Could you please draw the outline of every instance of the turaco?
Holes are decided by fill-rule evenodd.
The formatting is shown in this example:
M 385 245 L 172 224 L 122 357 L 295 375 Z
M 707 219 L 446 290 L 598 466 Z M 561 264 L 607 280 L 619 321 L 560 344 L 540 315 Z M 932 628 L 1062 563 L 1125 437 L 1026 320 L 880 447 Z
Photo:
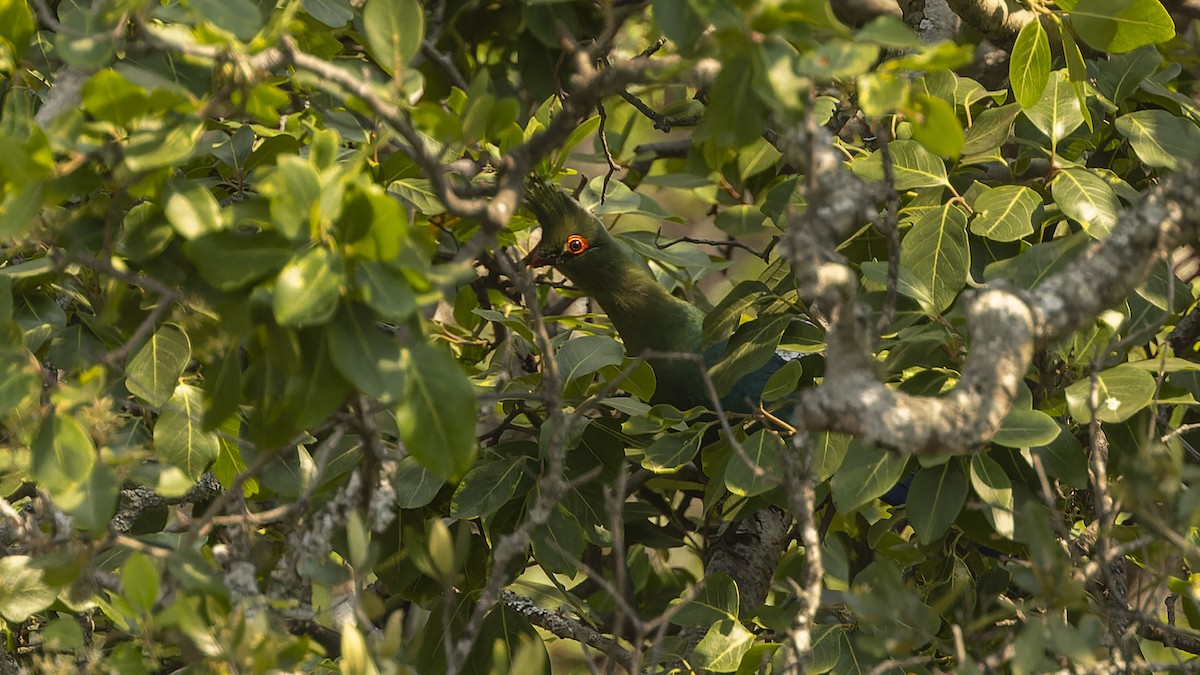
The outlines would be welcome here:
M 722 355 L 724 344 L 703 351 L 702 338 L 703 312 L 690 303 L 669 293 L 654 277 L 644 260 L 607 231 L 602 222 L 564 191 L 535 177 L 527 184 L 526 203 L 541 225 L 541 240 L 528 259 L 532 266 L 553 265 L 581 291 L 596 300 L 611 320 L 630 355 L 653 354 L 647 359 L 654 370 L 657 383 L 653 402 L 671 404 L 683 409 L 699 406 L 712 407 L 698 361 L 657 355 L 668 354 L 703 354 L 705 365 L 710 365 Z M 743 376 L 721 400 L 726 411 L 751 412 L 771 374 L 780 368 L 784 361 L 777 357 L 757 371 Z M 882 499 L 892 505 L 903 503 L 907 492 L 907 480 L 891 489 Z

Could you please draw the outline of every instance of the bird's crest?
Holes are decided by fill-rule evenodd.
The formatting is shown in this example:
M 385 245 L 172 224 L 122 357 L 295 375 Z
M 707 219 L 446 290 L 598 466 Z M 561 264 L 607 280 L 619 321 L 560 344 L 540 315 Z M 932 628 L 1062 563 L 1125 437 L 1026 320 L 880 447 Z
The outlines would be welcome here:
M 559 230 L 569 227 L 577 222 L 582 214 L 589 216 L 580 204 L 558 186 L 549 183 L 534 174 L 529 180 L 526 190 L 526 204 L 536 217 L 545 232 L 549 229 L 556 230 L 553 234 L 559 234 Z

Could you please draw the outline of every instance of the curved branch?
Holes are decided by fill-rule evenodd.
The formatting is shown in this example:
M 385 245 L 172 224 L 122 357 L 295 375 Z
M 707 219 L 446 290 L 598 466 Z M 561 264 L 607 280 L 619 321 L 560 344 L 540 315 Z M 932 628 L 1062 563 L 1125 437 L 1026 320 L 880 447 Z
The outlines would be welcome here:
M 819 386 L 804 393 L 799 404 L 800 420 L 806 429 L 846 432 L 883 446 L 917 454 L 969 453 L 982 446 L 995 434 L 1008 412 L 1033 355 L 1034 324 L 1032 311 L 1016 293 L 1003 290 L 985 290 L 970 306 L 967 317 L 973 340 L 959 383 L 943 397 L 929 397 L 906 394 L 883 384 L 875 373 L 863 347 L 866 331 L 856 315 L 854 291 L 857 281 L 844 266 L 828 264 L 821 275 L 827 286 L 826 294 L 837 293 L 839 308 L 828 343 L 828 372 L 836 373 Z
M 785 243 L 803 294 L 827 311 L 832 325 L 827 343 L 828 375 L 820 386 L 802 393 L 795 421 L 806 431 L 841 431 L 887 447 L 915 454 L 966 454 L 982 448 L 998 430 L 1029 367 L 1034 349 L 1063 339 L 1127 296 L 1146 276 L 1155 262 L 1177 244 L 1196 239 L 1200 212 L 1200 169 L 1192 167 L 1166 178 L 1135 207 L 1127 210 L 1107 239 L 1094 243 L 1073 262 L 1029 292 L 1015 292 L 994 284 L 971 301 L 966 314 L 972 341 L 958 384 L 944 396 L 928 397 L 908 395 L 884 384 L 875 372 L 866 314 L 857 301 L 857 275 L 836 259 L 835 245 L 856 226 L 873 193 L 837 161 L 816 130 L 809 129 L 808 139 L 819 139 L 805 147 L 802 139 L 788 139 L 788 160 L 809 170 L 808 210 L 790 226 Z
M 1061 271 L 1048 278 L 1031 292 L 1030 303 L 1035 315 L 1037 344 L 1042 346 L 1064 338 L 1090 321 L 1103 310 L 1116 304 L 1129 295 L 1144 279 L 1154 264 L 1172 248 L 1187 241 L 1195 241 L 1200 227 L 1200 167 L 1192 167 L 1177 172 L 1166 178 L 1137 204 L 1123 212 L 1116 226 L 1107 239 L 1094 243 Z

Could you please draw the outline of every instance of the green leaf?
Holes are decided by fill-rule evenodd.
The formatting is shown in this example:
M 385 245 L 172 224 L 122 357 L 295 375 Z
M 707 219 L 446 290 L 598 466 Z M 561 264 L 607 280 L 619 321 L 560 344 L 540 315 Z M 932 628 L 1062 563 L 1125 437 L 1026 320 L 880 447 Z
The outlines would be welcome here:
M 158 455 L 172 465 L 181 469 L 190 480 L 198 480 L 211 463 L 216 460 L 219 452 L 219 445 L 216 433 L 202 429 L 204 411 L 202 391 L 190 385 L 180 383 L 162 409 L 153 429 L 153 440 Z
M 768 109 L 758 95 L 754 85 L 754 67 L 750 60 L 745 58 L 734 58 L 724 63 L 710 89 L 709 104 L 695 132 L 696 141 L 707 140 L 721 148 L 735 148 L 751 143 L 761 136 Z
M 1051 58 L 1048 36 L 1039 19 L 1035 18 L 1022 27 L 1013 46 L 1009 67 L 1010 82 L 1016 99 L 1022 108 L 1027 110 L 1034 107 L 1040 99 L 1049 79 Z
M 851 440 L 840 468 L 832 477 L 831 486 L 834 503 L 840 513 L 849 513 L 857 509 L 888 492 L 903 476 L 908 458 L 857 440 Z
M 734 449 L 724 472 L 724 479 L 727 489 L 733 494 L 744 497 L 758 495 L 766 492 L 778 485 L 782 469 L 780 463 L 780 455 L 784 451 L 783 444 L 778 435 L 765 429 L 760 429 L 740 443 L 747 456 L 744 457 Z
M 121 485 L 115 470 L 104 464 L 96 464 L 87 479 L 69 491 L 55 495 L 55 501 L 58 506 L 71 515 L 76 526 L 81 529 L 100 534 L 107 532 L 112 518 L 116 513 Z
M 743 657 L 753 644 L 755 636 L 738 621 L 731 619 L 723 619 L 714 623 L 694 649 L 691 661 L 693 666 L 712 672 L 732 672 L 736 671 Z
M 189 241 L 200 236 L 223 229 L 223 223 L 219 204 L 208 188 L 198 183 L 174 183 L 169 187 L 164 207 L 164 214 L 177 233 Z
M 704 435 L 696 433 L 667 432 L 654 441 L 645 449 L 641 464 L 644 468 L 658 474 L 672 473 L 693 460 L 699 451 Z
M 187 4 L 191 7 L 198 18 L 230 33 L 243 42 L 247 42 L 254 38 L 263 25 L 259 7 L 250 0 L 187 0 Z
M 763 390 L 761 397 L 764 402 L 774 402 L 791 394 L 796 390 L 799 379 L 803 373 L 803 366 L 800 359 L 796 358 L 788 361 L 778 370 L 770 376 Z
M 988 188 L 976 198 L 973 205 L 976 215 L 971 224 L 970 228 L 973 233 L 997 241 L 1015 241 L 1034 232 L 1033 217 L 1035 213 L 1042 205 L 1042 199 L 1037 192 L 1025 186 L 1006 185 L 993 188 Z
M 84 86 L 82 92 L 82 107 L 98 120 L 110 122 L 120 127 L 128 127 L 137 118 L 150 113 L 152 109 L 150 96 L 146 89 L 131 82 L 113 69 L 103 69 L 96 73 L 92 77 Z
M 579 560 L 586 544 L 582 529 L 575 517 L 561 504 L 554 508 L 544 527 L 536 529 L 532 536 L 533 553 L 539 563 L 552 573 L 571 575 L 579 570 Z
M 368 309 L 356 304 L 344 305 L 337 315 L 336 319 L 326 324 L 325 330 L 329 340 L 329 349 L 334 364 L 343 377 L 362 392 L 385 403 L 392 403 L 402 400 L 408 385 L 399 342 L 396 338 L 386 335 L 376 324 L 375 318 Z
M 990 507 L 984 513 L 997 533 L 1006 538 L 1012 539 L 1014 531 L 1013 509 L 1014 505 L 1011 482 L 1008 476 L 997 462 L 984 454 L 979 453 L 972 456 L 970 462 L 970 480 L 972 488 L 984 503 Z
M 32 181 L 18 187 L 10 186 L 0 203 L 0 241 L 8 239 L 15 239 L 25 234 L 34 220 L 41 211 L 45 192 L 45 184 L 41 181 Z
M 135 131 L 125 144 L 123 157 L 126 168 L 135 173 L 181 164 L 192 154 L 200 140 L 205 127 L 201 120 L 185 119 L 165 129 L 151 126 Z
M 418 508 L 428 505 L 440 491 L 445 481 L 432 475 L 412 456 L 407 456 L 398 465 L 394 480 L 398 499 L 397 506 L 402 509 L 411 509 Z
M 1185 159 L 1200 156 L 1200 128 L 1190 120 L 1176 116 L 1165 110 L 1156 109 L 1139 111 L 1118 117 L 1115 122 L 1116 128 L 1130 143 L 1139 159 L 1148 166 L 1158 168 L 1177 169 Z
M 681 2 L 677 0 L 652 0 L 654 18 L 659 30 L 684 54 L 694 54 L 693 44 L 708 26 L 708 22 L 693 8 L 691 2 Z
M 73 417 L 54 413 L 44 418 L 32 445 L 32 478 L 53 496 L 73 490 L 89 478 L 96 460 L 96 450 L 90 437 L 80 422 Z
M 41 374 L 35 357 L 25 347 L 0 347 L 0 419 L 34 395 L 40 395 L 41 387 Z M 0 318 L 0 325 L 5 321 Z
M 345 280 L 345 271 L 341 257 L 325 247 L 319 246 L 299 254 L 281 270 L 277 278 L 273 300 L 273 307 L 276 320 L 283 326 L 302 326 L 326 323 L 336 311 L 341 288 Z
M 454 492 L 449 513 L 454 517 L 464 519 L 490 516 L 515 496 L 525 471 L 527 462 L 524 456 L 515 456 L 476 464 L 466 473 Z
M 44 642 L 45 651 L 72 652 L 76 649 L 83 647 L 85 643 L 82 628 L 79 622 L 74 616 L 60 614 L 57 618 L 50 620 L 41 631 Z
M 244 232 L 222 231 L 200 237 L 188 243 L 184 249 L 187 256 L 195 265 L 202 278 L 219 290 L 234 290 L 274 273 L 282 267 L 292 256 L 291 248 L 275 232 Z
M 702 340 L 705 347 L 727 339 L 742 322 L 744 313 L 752 306 L 763 293 L 769 292 L 769 288 L 762 282 L 754 280 L 740 282 L 722 298 L 714 308 L 704 316 L 702 331 Z
M 376 63 L 390 75 L 395 76 L 403 71 L 419 51 L 424 33 L 424 12 L 418 0 L 367 0 L 362 15 L 362 27 L 367 49 Z
M 771 315 L 765 314 L 756 319 L 744 324 L 734 333 L 720 359 L 710 367 L 708 372 L 719 395 L 723 396 L 731 391 L 740 378 L 759 369 L 773 358 L 781 337 L 791 320 L 791 316 L 786 314 Z
M 452 356 L 444 349 L 426 344 L 418 344 L 405 351 L 403 367 L 408 373 L 406 392 L 395 409 L 398 430 L 406 450 L 414 456 L 429 470 L 440 476 L 448 478 L 461 474 L 473 463 L 477 448 L 475 434 L 476 402 L 474 389 Z
M 1090 240 L 1085 232 L 1079 232 L 1050 242 L 1033 245 L 1016 257 L 999 261 L 990 265 L 985 269 L 984 278 L 988 281 L 1002 278 L 1010 280 L 1019 287 L 1029 289 L 1034 288 L 1053 273 L 1063 268 L 1067 263 L 1076 258 Z
M 1064 214 L 1080 223 L 1092 238 L 1101 239 L 1106 238 L 1117 222 L 1120 206 L 1116 193 L 1109 184 L 1090 170 L 1081 168 L 1070 168 L 1060 172 L 1051 184 L 1051 192 L 1055 201 Z
M 1045 445 L 1053 441 L 1062 430 L 1054 419 L 1045 413 L 1038 410 L 1022 410 L 1014 408 L 1006 416 L 1000 428 L 993 438 L 993 442 L 1004 447 L 1017 448 L 1033 447 Z
M 439 215 L 445 211 L 444 206 L 432 188 L 429 179 L 407 178 L 397 180 L 388 186 L 388 192 L 396 194 L 411 204 L 424 215 L 429 216 Z M 387 0 L 376 0 L 376 2 L 383 2 Z
M 366 261 L 394 261 L 406 243 L 409 226 L 408 211 L 402 208 L 400 202 L 375 183 L 365 185 L 355 184 L 344 204 L 337 222 L 338 238 L 345 246 L 345 255 L 349 258 L 356 258 Z
M 558 350 L 555 356 L 560 376 L 564 385 L 579 377 L 590 375 L 607 366 L 621 364 L 625 358 L 624 350 L 618 342 L 606 336 L 593 335 L 580 337 L 568 340 Z
M 914 94 L 912 98 L 912 137 L 927 149 L 942 157 L 957 158 L 961 154 L 965 139 L 963 129 L 951 104 L 940 98 L 923 94 Z
M 1024 115 L 1056 144 L 1085 122 L 1080 102 L 1076 95 L 1065 70 L 1053 71 L 1045 90 L 1034 106 L 1024 109 Z
M 0 614 L 10 622 L 21 623 L 32 615 L 49 607 L 58 596 L 58 589 L 48 585 L 44 579 L 44 573 L 31 557 L 23 555 L 10 555 L 0 558 Z
M 416 309 L 416 295 L 403 273 L 391 266 L 382 262 L 371 260 L 359 260 L 355 266 L 355 279 L 359 297 L 384 319 L 395 322 L 408 318 Z
M 191 346 L 189 338 L 181 328 L 173 324 L 163 324 L 129 361 L 126 368 L 126 387 L 130 393 L 155 409 L 160 408 L 173 394 L 180 378 L 191 359 Z
M 300 5 L 305 12 L 330 28 L 341 28 L 354 18 L 355 14 L 348 0 L 301 0 Z
M 1011 133 L 1014 121 L 1022 108 L 1016 104 L 1009 104 L 996 108 L 992 108 L 985 110 L 976 116 L 971 126 L 967 129 L 964 144 L 962 151 L 964 155 L 969 155 L 991 151 L 997 149 L 1008 141 Z
M 1151 404 L 1157 389 L 1155 378 L 1149 371 L 1126 364 L 1122 364 L 1098 373 L 1096 386 L 1097 404 L 1096 417 L 1102 422 L 1112 423 L 1124 421 Z M 1088 424 L 1092 417 L 1088 403 L 1092 384 L 1090 378 L 1085 377 L 1073 383 L 1065 390 L 1068 408 L 1073 418 L 1081 424 Z
M 893 163 L 894 188 L 901 191 L 924 187 L 945 186 L 949 185 L 944 162 L 917 141 L 899 140 L 888 145 Z M 881 151 L 876 151 L 864 159 L 855 160 L 851 165 L 852 170 L 864 180 L 873 181 L 882 181 L 884 177 Z
M 951 305 L 965 284 L 969 267 L 969 252 L 967 240 L 967 223 L 965 213 L 954 204 L 948 203 L 940 209 L 928 211 L 916 221 L 901 242 L 901 264 L 908 269 L 931 291 L 934 311 L 941 312 Z
M 26 50 L 35 31 L 35 25 L 30 5 L 20 0 L 0 0 L 0 73 L 8 74 L 14 71 Z
M 927 545 L 936 541 L 945 534 L 960 512 L 966 500 L 968 485 L 959 462 L 950 460 L 937 467 L 925 467 L 918 472 L 910 487 L 906 503 L 910 521 L 922 544 Z
M 829 480 L 840 468 L 849 449 L 851 439 L 848 435 L 825 432 L 811 435 L 812 438 L 813 470 L 820 481 Z
M 1067 65 L 1069 79 L 1074 85 L 1088 81 L 1087 67 L 1080 49 L 1073 35 L 1070 30 L 1059 30 L 1064 55 Z M 1086 100 L 1081 100 L 1081 105 L 1086 116 L 1087 112 Z
M 939 313 L 935 308 L 935 300 L 925 282 L 920 279 L 910 270 L 899 264 L 897 278 L 897 292 L 916 301 L 923 311 L 934 316 Z M 867 290 L 886 289 L 889 270 L 889 263 L 885 261 L 863 262 L 860 267 L 864 278 L 868 283 Z
M 261 194 L 269 199 L 269 208 L 271 219 L 278 231 L 290 240 L 303 241 L 308 239 L 319 216 L 319 200 L 321 193 L 321 182 L 316 170 L 309 162 L 295 155 L 280 155 L 276 164 L 257 185 Z
M 670 617 L 671 622 L 682 627 L 695 628 L 710 626 L 715 622 L 723 620 L 737 620 L 739 611 L 739 593 L 735 581 L 723 572 L 706 575 L 696 586 L 689 600 L 677 599 L 672 601 L 670 605 L 679 607 Z
M 823 41 L 818 47 L 803 54 L 799 61 L 797 71 L 800 76 L 826 81 L 853 79 L 865 74 L 877 63 L 880 49 L 877 45 L 834 38 Z
M 1146 46 L 1124 54 L 1118 54 L 1093 62 L 1097 70 L 1095 81 L 1096 88 L 1116 104 L 1120 104 L 1129 96 L 1137 91 L 1142 82 L 1155 73 L 1162 61 L 1162 56 L 1155 47 Z
M 240 359 L 237 350 L 230 350 L 213 363 L 206 365 L 205 370 L 204 389 L 205 417 L 203 424 L 206 429 L 214 429 L 231 416 L 237 409 L 240 402 L 242 387 L 242 373 Z
M 159 592 L 160 584 L 158 568 L 150 557 L 138 551 L 133 551 L 121 566 L 122 595 L 133 607 L 144 612 L 150 612 L 153 608 Z
M 1174 20 L 1158 0 L 1091 0 L 1080 3 L 1069 12 L 1069 20 L 1081 38 L 1090 46 L 1102 52 L 1125 53 L 1144 46 L 1165 42 L 1175 36 Z
M 763 233 L 765 229 L 766 217 L 758 207 L 753 205 L 740 204 L 722 210 L 715 218 L 714 224 L 723 231 L 732 236 L 743 236 Z
M 1042 464 L 1049 475 L 1078 490 L 1086 489 L 1088 482 L 1088 464 L 1086 452 L 1079 440 L 1072 433 L 1061 433 L 1048 445 L 1034 449 L 1034 453 L 1027 455 L 1029 460 L 1035 453 L 1041 460 Z

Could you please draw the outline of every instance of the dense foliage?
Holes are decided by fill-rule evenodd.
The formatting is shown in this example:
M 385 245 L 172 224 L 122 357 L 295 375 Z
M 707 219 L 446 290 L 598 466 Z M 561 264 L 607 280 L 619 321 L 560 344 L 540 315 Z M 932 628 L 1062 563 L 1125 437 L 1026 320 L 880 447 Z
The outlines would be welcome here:
M 1135 291 L 1037 352 L 999 429 L 985 444 L 944 454 L 803 426 L 793 396 L 839 377 L 825 362 L 832 313 L 793 274 L 803 252 L 786 243 L 818 189 L 805 157 L 831 143 L 858 179 L 890 186 L 879 200 L 848 174 L 842 183 L 864 217 L 822 254 L 854 271 L 877 377 L 900 392 L 935 397 L 956 386 L 972 344 L 965 311 L 980 287 L 1034 289 L 1115 230 L 1161 178 L 1200 154 L 1196 32 L 1153 0 L 1036 0 L 1002 46 L 1008 68 L 982 71 L 981 25 L 964 26 L 957 41 L 925 42 L 896 15 L 847 27 L 824 0 L 595 2 L 416 0 L 0 1 L 0 614 L 7 655 L 1 666 L 124 672 L 314 670 L 415 673 L 691 669 L 719 672 L 878 672 L 1099 670 L 1188 662 L 1200 651 L 1197 434 L 1200 376 L 1188 251 L 1162 258 Z M 529 172 L 573 190 L 678 294 L 706 309 L 705 341 L 729 345 L 708 374 L 717 393 L 784 350 L 795 357 L 771 378 L 755 415 L 651 405 L 655 373 L 622 345 L 603 315 L 553 273 L 524 268 L 537 225 L 516 199 Z M 747 607 L 732 575 L 705 572 L 709 549 L 773 506 L 797 518 L 795 534 L 767 553 L 777 568 L 765 603 Z M 890 507 L 877 498 L 914 472 L 907 504 Z

